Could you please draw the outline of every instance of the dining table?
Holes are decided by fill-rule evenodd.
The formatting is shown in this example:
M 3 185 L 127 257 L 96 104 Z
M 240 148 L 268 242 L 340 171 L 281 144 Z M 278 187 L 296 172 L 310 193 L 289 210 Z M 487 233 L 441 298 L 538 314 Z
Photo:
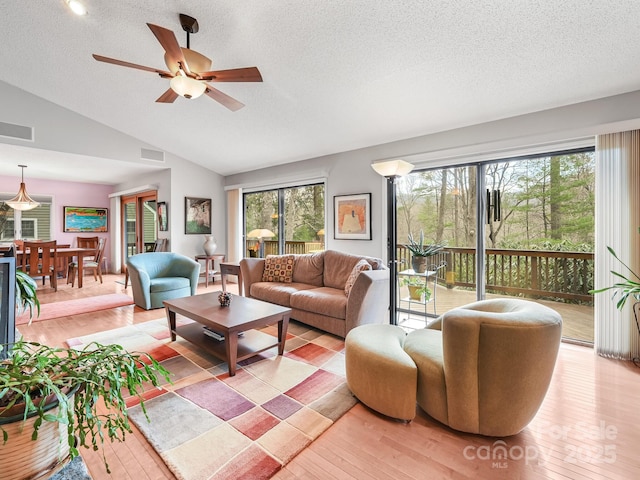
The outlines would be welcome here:
M 83 271 L 84 257 L 95 256 L 96 254 L 96 248 L 63 247 L 58 247 L 56 253 L 58 258 L 63 257 L 70 258 L 70 262 L 73 257 L 77 257 L 78 283 L 78 288 L 83 288 Z M 22 250 L 18 250 L 16 253 L 19 267 L 21 256 L 23 252 Z

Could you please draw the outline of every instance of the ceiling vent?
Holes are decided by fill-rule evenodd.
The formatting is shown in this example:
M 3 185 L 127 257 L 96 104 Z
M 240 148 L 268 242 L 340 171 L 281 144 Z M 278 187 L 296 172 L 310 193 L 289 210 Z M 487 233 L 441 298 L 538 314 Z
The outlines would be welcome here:
M 17 139 L 29 141 L 33 141 L 33 128 L 24 126 L 18 125 L 2 122 L 0 122 L 0 136 Z
M 143 148 L 141 148 L 141 158 L 143 159 L 155 161 L 159 162 L 163 162 L 165 161 L 164 156 L 164 152 Z

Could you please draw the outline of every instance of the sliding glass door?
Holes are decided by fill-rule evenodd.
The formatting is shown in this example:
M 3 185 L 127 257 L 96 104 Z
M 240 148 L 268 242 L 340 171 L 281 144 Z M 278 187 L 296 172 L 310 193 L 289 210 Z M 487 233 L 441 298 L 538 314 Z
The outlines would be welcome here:
M 151 251 L 157 238 L 158 224 L 156 192 L 145 192 L 135 195 L 128 196 L 122 198 L 123 240 L 123 260 L 125 265 L 128 257 L 140 253 Z
M 411 318 L 417 313 L 433 316 L 478 299 L 502 297 L 529 298 L 556 308 L 565 318 L 563 336 L 587 343 L 593 341 L 593 296 L 588 293 L 593 287 L 594 205 L 595 162 L 593 148 L 524 158 L 520 158 L 449 168 L 415 172 L 399 180 L 397 197 L 399 258 L 409 263 L 410 255 L 404 246 L 410 233 L 416 238 L 424 230 L 425 242 L 446 244 L 441 255 L 448 264 L 429 287 L 437 293 L 430 298 L 431 307 L 404 301 L 407 293 L 399 276 L 400 291 L 398 300 L 401 314 Z
M 562 153 L 493 163 L 485 166 L 485 226 L 484 230 L 485 258 L 485 290 L 488 297 L 519 297 L 532 298 L 566 314 L 563 330 L 564 337 L 589 343 L 593 342 L 593 297 L 588 291 L 593 288 L 593 261 L 595 222 L 595 165 L 594 152 L 590 150 Z
M 450 309 L 474 301 L 476 297 L 476 266 L 475 262 L 477 222 L 477 166 L 464 166 L 412 173 L 399 179 L 397 187 L 398 240 L 399 276 L 399 324 L 416 328 L 425 327 L 425 316 L 436 316 Z M 410 234 L 416 240 L 423 234 L 425 244 L 441 244 L 446 247 L 438 254 L 428 259 L 427 272 L 437 272 L 420 279 L 424 291 L 416 303 L 409 293 L 410 284 L 418 281 L 411 273 L 411 255 L 405 247 Z M 456 294 L 452 295 L 451 287 L 455 284 Z
M 325 207 L 324 183 L 304 186 L 283 188 L 244 194 L 245 250 L 245 256 L 262 257 L 269 254 L 298 253 L 307 253 L 324 249 Z

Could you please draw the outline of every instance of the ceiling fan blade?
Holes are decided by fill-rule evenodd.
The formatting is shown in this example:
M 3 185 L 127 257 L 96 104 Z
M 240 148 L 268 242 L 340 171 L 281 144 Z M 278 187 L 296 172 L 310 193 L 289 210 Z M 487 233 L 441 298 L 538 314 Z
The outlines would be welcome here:
M 162 78 L 172 78 L 174 75 L 170 72 L 163 70 L 157 69 L 136 64 L 111 58 L 102 56 L 101 55 L 93 54 L 93 58 L 98 61 L 117 65 L 137 69 L 152 72 L 159 74 Z
M 232 111 L 236 111 L 245 106 L 245 105 L 211 86 L 207 84 L 207 88 L 204 93 L 211 98 L 215 100 L 227 108 Z
M 153 24 L 147 23 L 148 26 L 154 34 L 159 42 L 165 50 L 168 58 L 171 64 L 175 64 L 176 70 L 181 66 L 185 73 L 189 76 L 192 76 L 185 58 L 173 31 Z
M 178 95 L 175 91 L 170 88 L 162 94 L 156 101 L 156 102 L 161 103 L 172 103 L 177 99 Z
M 257 67 L 247 67 L 243 68 L 205 72 L 198 74 L 201 78 L 207 81 L 222 82 L 262 82 L 263 80 L 261 75 Z

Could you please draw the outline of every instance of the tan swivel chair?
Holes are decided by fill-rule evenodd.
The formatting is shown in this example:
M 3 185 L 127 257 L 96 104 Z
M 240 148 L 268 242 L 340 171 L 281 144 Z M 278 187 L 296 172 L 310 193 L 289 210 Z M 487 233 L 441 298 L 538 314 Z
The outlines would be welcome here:
M 57 243 L 54 239 L 53 241 L 40 241 L 34 242 L 24 241 L 22 250 L 23 250 L 20 269 L 32 277 L 42 277 L 44 286 L 46 277 L 49 277 L 50 285 L 57 292 L 56 270 L 57 252 Z
M 417 403 L 432 417 L 456 430 L 483 435 L 504 437 L 518 433 L 534 418 L 545 396 L 552 376 L 561 338 L 562 320 L 557 312 L 538 303 L 517 299 L 497 299 L 477 302 L 451 310 L 440 317 L 434 328 L 417 330 L 408 334 L 403 347 L 418 367 Z

